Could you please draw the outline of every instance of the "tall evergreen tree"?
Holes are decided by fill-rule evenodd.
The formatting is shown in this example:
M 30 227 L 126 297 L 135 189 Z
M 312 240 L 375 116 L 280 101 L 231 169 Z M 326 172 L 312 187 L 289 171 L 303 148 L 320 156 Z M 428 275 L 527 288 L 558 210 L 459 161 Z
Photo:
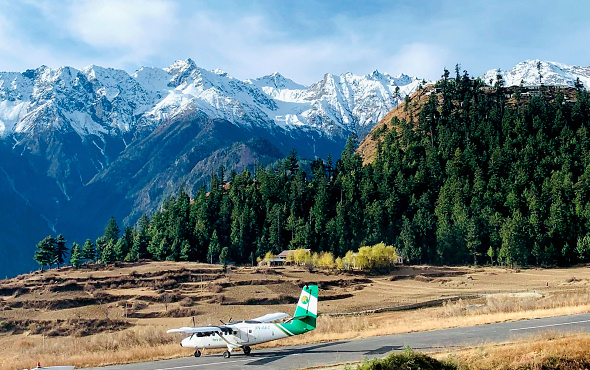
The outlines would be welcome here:
M 70 264 L 75 268 L 79 268 L 82 262 L 81 254 L 82 256 L 82 254 L 78 244 L 74 242 L 71 249 Z
M 55 263 L 57 264 L 58 268 L 64 263 L 68 249 L 66 245 L 66 241 L 63 235 L 59 234 L 55 242 Z
M 95 246 L 90 239 L 87 239 L 84 244 L 82 248 L 81 255 L 81 259 L 86 262 L 95 262 L 97 258 L 96 248 Z
M 55 255 L 56 247 L 55 248 L 56 241 L 53 236 L 47 236 L 41 241 L 36 245 L 37 249 L 34 256 L 34 260 L 41 266 L 41 271 L 43 271 L 45 266 L 49 267 L 55 262 L 56 258 L 56 253 Z
M 105 226 L 105 231 L 103 235 L 105 241 L 107 241 L 111 240 L 115 242 L 117 242 L 119 238 L 120 230 L 120 229 L 118 225 L 113 215 L 109 220 L 106 227 Z

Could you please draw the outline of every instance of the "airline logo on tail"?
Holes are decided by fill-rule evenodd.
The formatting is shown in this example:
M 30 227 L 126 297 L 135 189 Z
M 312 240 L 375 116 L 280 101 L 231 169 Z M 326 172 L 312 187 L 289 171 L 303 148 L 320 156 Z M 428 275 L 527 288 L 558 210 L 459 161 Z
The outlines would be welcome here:
M 309 315 L 317 318 L 317 306 L 318 302 L 317 293 L 317 286 L 307 286 L 303 288 L 300 298 L 298 302 L 298 307 L 295 314 L 295 317 L 305 316 Z

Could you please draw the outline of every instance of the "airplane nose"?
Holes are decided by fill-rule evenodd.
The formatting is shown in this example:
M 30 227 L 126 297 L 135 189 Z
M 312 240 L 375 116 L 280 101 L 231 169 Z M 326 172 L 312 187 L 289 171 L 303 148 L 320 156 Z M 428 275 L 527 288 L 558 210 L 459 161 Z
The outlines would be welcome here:
M 183 338 L 185 339 L 181 340 L 180 344 L 182 347 L 186 347 L 190 339 L 190 337 L 186 337 L 188 338 Z

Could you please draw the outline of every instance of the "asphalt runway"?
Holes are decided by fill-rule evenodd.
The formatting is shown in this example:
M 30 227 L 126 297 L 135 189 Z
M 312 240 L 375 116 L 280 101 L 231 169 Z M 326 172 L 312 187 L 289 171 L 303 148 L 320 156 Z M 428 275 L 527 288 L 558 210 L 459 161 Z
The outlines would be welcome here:
M 393 351 L 402 351 L 406 345 L 418 351 L 426 352 L 455 347 L 476 346 L 485 343 L 501 342 L 533 335 L 543 332 L 590 332 L 590 313 L 584 314 L 493 324 L 393 335 L 351 340 L 256 350 L 254 346 L 250 356 L 245 356 L 242 351 L 236 350 L 229 359 L 224 359 L 221 354 L 205 355 L 199 358 L 192 357 L 193 350 L 187 348 L 187 357 L 177 359 L 95 368 L 103 370 L 154 370 L 227 369 L 298 369 L 316 366 L 358 361 L 383 357 Z

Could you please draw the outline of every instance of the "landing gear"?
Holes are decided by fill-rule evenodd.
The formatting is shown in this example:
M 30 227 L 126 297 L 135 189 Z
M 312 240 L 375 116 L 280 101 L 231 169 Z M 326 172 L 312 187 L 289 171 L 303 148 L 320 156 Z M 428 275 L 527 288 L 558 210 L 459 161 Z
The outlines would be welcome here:
M 196 349 L 194 353 L 194 357 L 200 357 L 201 355 L 201 351 L 197 349 Z
M 228 358 L 230 358 L 231 354 L 228 350 L 227 350 L 223 352 L 223 357 L 227 359 Z
M 251 352 L 251 348 L 248 346 L 244 346 L 243 349 L 243 351 L 245 355 L 249 355 Z

